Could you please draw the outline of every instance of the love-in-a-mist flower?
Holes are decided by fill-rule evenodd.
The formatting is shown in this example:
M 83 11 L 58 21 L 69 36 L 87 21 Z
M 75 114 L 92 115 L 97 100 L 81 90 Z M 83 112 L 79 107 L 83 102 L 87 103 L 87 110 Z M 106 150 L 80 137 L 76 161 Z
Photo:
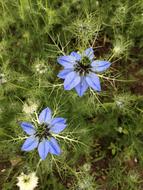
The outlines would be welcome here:
M 98 60 L 94 60 L 94 53 L 93 48 L 90 47 L 83 52 L 81 54 L 77 52 L 73 52 L 69 55 L 65 56 L 60 56 L 57 61 L 58 61 L 58 63 L 64 67 L 64 71 L 63 69 L 58 75 L 59 78 L 64 79 L 64 89 L 66 90 L 70 90 L 74 88 L 77 92 L 79 96 L 82 96 L 88 88 L 89 87 L 93 88 L 96 91 L 101 91 L 100 81 L 99 78 L 96 73 L 102 72 L 109 68 L 111 64 L 109 61 Z
M 66 119 L 60 117 L 52 118 L 52 114 L 51 110 L 47 107 L 40 113 L 38 119 L 38 123 L 36 124 L 35 122 L 35 126 L 31 123 L 26 122 L 22 122 L 21 125 L 22 129 L 29 135 L 30 135 L 25 141 L 22 147 L 22 150 L 25 151 L 29 151 L 33 150 L 38 147 L 38 153 L 42 160 L 46 159 L 46 158 L 48 154 L 49 153 L 53 154 L 58 155 L 61 153 L 61 150 L 57 141 L 53 136 L 53 134 L 58 134 L 66 128 Z

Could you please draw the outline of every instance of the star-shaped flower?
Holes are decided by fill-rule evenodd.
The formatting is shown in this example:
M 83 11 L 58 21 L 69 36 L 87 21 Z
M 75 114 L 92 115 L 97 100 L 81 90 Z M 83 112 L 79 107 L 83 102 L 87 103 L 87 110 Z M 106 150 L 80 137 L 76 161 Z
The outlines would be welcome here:
M 46 159 L 48 153 L 59 155 L 61 152 L 59 145 L 57 141 L 53 136 L 54 132 L 56 134 L 58 134 L 66 128 L 66 119 L 60 117 L 52 118 L 52 114 L 51 110 L 47 107 L 39 114 L 38 121 L 39 125 L 35 127 L 32 123 L 24 122 L 21 123 L 21 126 L 24 131 L 29 135 L 30 135 L 25 141 L 22 147 L 22 150 L 25 151 L 29 151 L 33 150 L 38 147 L 38 152 L 42 160 Z
M 35 172 L 32 172 L 27 175 L 23 173 L 21 173 L 21 175 L 17 177 L 18 181 L 17 186 L 18 186 L 20 190 L 33 190 L 37 187 L 38 183 L 38 177 L 37 177 Z
M 94 60 L 94 55 L 93 48 L 89 47 L 91 48 L 86 49 L 82 54 L 76 53 L 78 52 L 73 52 L 69 55 L 65 56 L 60 56 L 57 61 L 58 61 L 58 63 L 64 67 L 64 70 L 60 71 L 60 72 L 58 75 L 59 78 L 64 79 L 64 89 L 66 90 L 70 90 L 74 88 L 77 92 L 79 96 L 83 96 L 83 95 L 90 86 L 92 88 L 96 91 L 101 91 L 100 81 L 99 78 L 96 73 L 102 72 L 109 68 L 111 64 L 109 61 Z

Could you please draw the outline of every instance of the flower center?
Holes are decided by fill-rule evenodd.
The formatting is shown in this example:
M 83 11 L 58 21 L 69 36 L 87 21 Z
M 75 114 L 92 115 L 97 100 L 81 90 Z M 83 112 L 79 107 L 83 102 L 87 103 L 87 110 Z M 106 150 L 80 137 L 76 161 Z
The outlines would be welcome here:
M 30 177 L 25 177 L 23 180 L 24 183 L 28 183 L 30 181 Z
M 79 72 L 80 75 L 84 76 L 90 72 L 91 71 L 91 67 L 89 58 L 88 57 L 84 57 L 79 61 L 78 61 L 74 68 L 74 71 Z
M 39 139 L 50 137 L 52 136 L 50 132 L 50 128 L 49 125 L 41 124 L 43 125 L 39 125 L 36 133 L 36 136 L 40 138 Z

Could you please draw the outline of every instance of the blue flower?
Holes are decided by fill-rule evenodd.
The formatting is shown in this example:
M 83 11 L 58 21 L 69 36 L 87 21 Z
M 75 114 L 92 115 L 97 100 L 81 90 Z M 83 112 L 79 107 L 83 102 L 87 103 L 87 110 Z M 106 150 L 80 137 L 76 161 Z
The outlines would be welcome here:
M 89 87 L 93 88 L 96 91 L 101 91 L 100 81 L 98 75 L 97 77 L 96 73 L 105 71 L 107 69 L 110 67 L 111 63 L 107 61 L 94 60 L 94 55 L 93 48 L 89 47 L 91 48 L 86 49 L 82 54 L 76 53 L 78 52 L 73 52 L 69 55 L 65 56 L 60 56 L 57 61 L 58 61 L 58 63 L 64 67 L 64 70 L 60 71 L 60 72 L 58 75 L 59 78 L 64 79 L 64 89 L 67 90 L 72 90 L 74 87 L 79 96 L 83 96 L 83 95 Z
M 39 125 L 35 127 L 34 126 L 33 124 L 26 122 L 22 122 L 21 125 L 22 128 L 29 136 L 25 141 L 22 147 L 22 150 L 25 151 L 29 151 L 33 150 L 38 147 L 38 153 L 42 160 L 46 159 L 46 158 L 48 154 L 49 153 L 53 154 L 58 155 L 61 153 L 61 150 L 57 141 L 52 135 L 53 133 L 58 134 L 66 128 L 66 119 L 60 117 L 52 118 L 52 114 L 51 110 L 47 107 L 39 114 L 38 121 Z

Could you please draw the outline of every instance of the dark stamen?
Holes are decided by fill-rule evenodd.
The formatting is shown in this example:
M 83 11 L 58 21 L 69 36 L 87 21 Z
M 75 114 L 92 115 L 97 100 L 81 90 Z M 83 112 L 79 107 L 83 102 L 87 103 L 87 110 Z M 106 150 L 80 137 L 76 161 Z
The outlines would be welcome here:
M 24 183 L 25 183 L 29 182 L 30 178 L 28 177 L 29 178 L 25 178 L 23 179 Z
M 50 137 L 52 136 L 50 132 L 50 127 L 47 125 L 43 124 L 39 126 L 38 125 L 37 133 L 36 131 L 36 136 L 40 138 L 39 139 Z
M 84 76 L 90 72 L 91 70 L 90 59 L 89 61 L 88 57 L 83 57 L 81 61 L 77 62 L 77 64 L 75 66 L 74 71 L 79 72 L 79 74 Z

